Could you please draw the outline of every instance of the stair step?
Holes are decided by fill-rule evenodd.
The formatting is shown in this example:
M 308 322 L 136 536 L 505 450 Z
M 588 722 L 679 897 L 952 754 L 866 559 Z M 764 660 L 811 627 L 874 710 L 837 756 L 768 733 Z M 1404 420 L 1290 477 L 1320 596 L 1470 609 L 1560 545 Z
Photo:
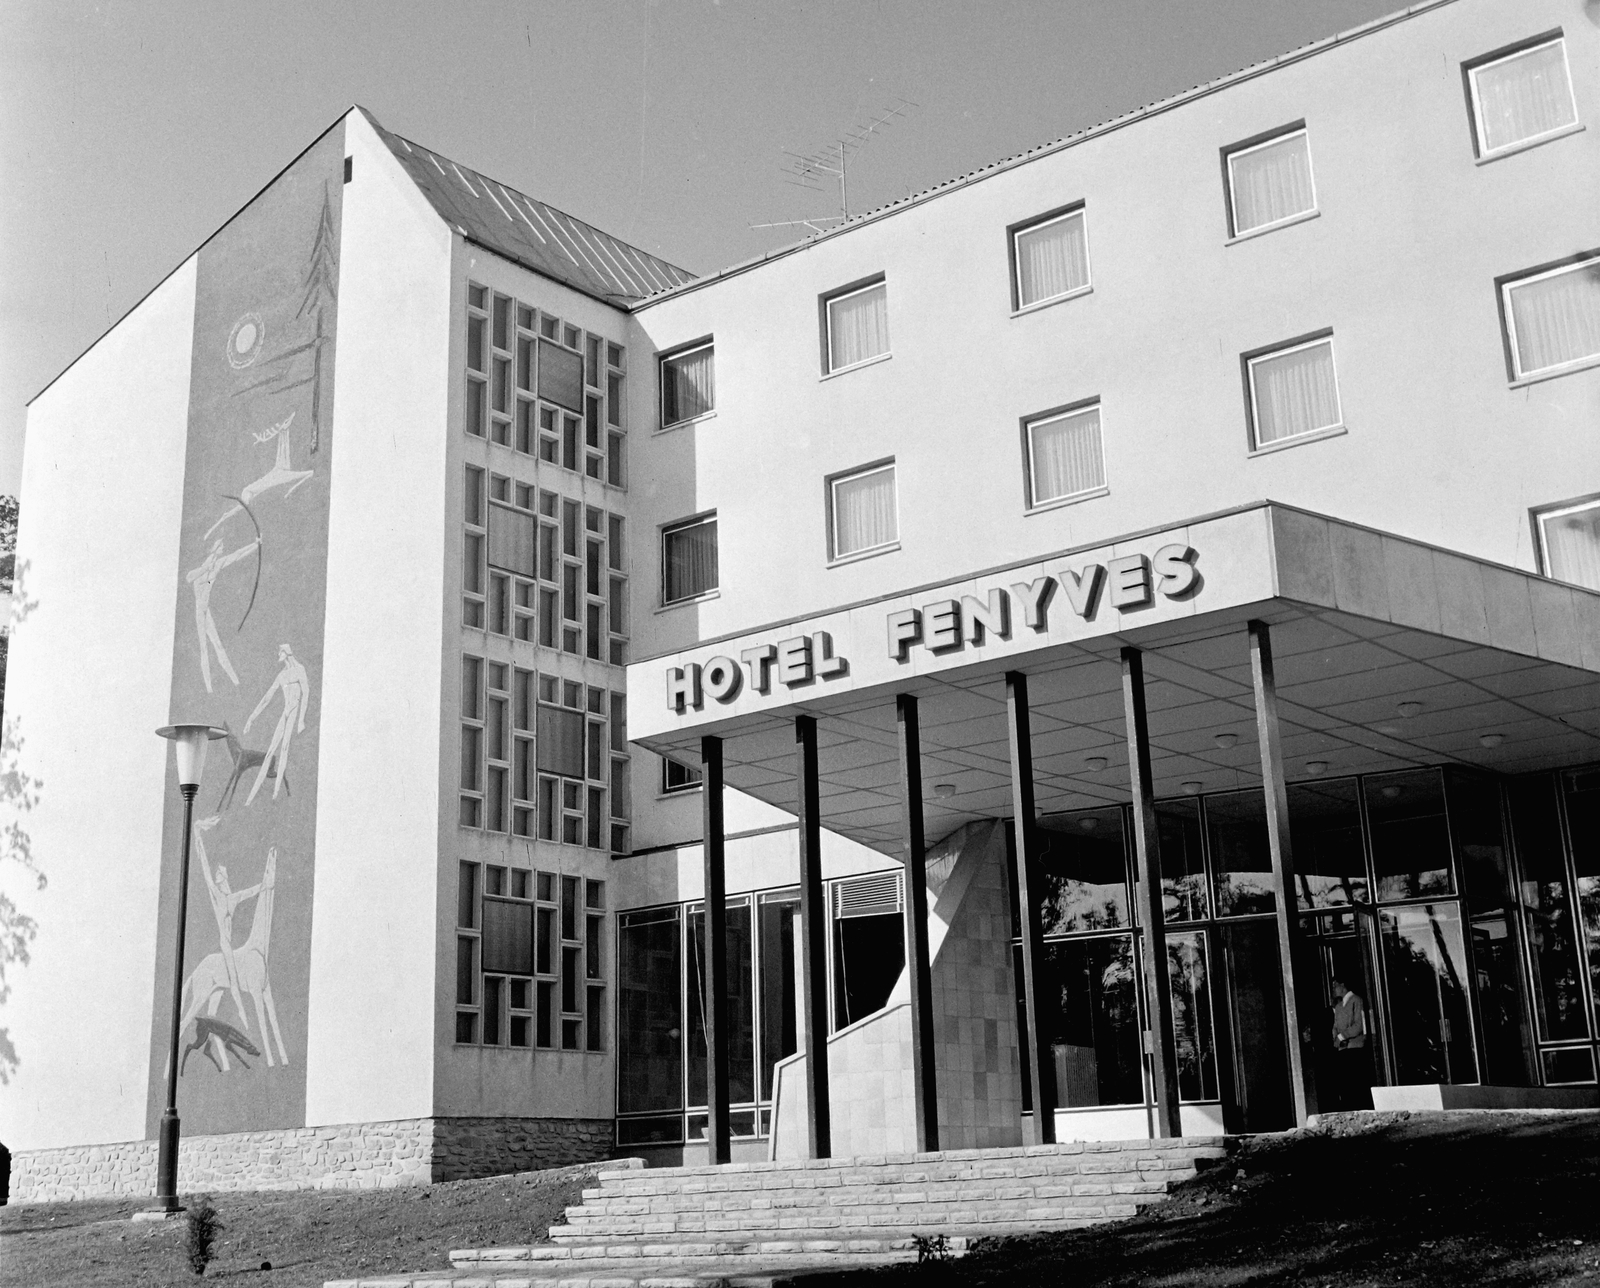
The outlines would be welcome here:
M 571 1248 L 549 1245 L 504 1248 L 451 1250 L 449 1257 L 455 1267 L 491 1267 L 556 1263 L 577 1267 L 589 1262 L 672 1259 L 685 1261 L 735 1257 L 814 1256 L 847 1256 L 916 1253 L 916 1243 L 910 1235 L 896 1234 L 873 1238 L 826 1239 L 802 1238 L 747 1240 L 714 1240 L 652 1244 L 636 1244 Z M 965 1254 L 971 1241 L 965 1236 L 947 1237 L 947 1249 L 953 1255 Z

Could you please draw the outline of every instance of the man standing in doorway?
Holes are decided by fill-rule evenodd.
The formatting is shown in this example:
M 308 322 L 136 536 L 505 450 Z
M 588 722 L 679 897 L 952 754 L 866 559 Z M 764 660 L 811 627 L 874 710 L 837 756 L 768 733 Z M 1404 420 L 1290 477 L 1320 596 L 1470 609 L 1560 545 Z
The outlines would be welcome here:
M 1347 987 L 1341 979 L 1333 978 L 1331 988 L 1335 1000 L 1332 1010 L 1333 1038 L 1341 1109 L 1372 1109 L 1371 1087 L 1372 1077 L 1368 1045 L 1369 1029 L 1365 1005 L 1362 998 Z

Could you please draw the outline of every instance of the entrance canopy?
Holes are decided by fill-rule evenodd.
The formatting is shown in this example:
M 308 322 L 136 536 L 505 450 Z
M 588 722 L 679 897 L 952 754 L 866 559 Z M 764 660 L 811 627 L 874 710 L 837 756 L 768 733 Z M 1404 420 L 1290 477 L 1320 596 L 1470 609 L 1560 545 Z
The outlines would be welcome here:
M 1271 624 L 1286 775 L 1291 781 L 1456 762 L 1511 774 L 1600 757 L 1600 594 L 1270 502 L 1094 547 L 1074 550 L 715 641 L 629 667 L 631 738 L 652 750 L 697 765 L 703 735 L 721 737 L 727 784 L 790 811 L 796 804 L 794 716 L 817 718 L 822 822 L 827 828 L 887 853 L 903 843 L 895 696 L 919 698 L 927 834 L 940 837 L 967 822 L 1012 813 L 1004 674 L 1025 672 L 1031 697 L 1034 782 L 1040 815 L 1130 799 L 1119 651 L 1127 644 L 1143 650 L 1155 792 L 1166 796 L 1249 787 L 1261 782 L 1246 622 Z

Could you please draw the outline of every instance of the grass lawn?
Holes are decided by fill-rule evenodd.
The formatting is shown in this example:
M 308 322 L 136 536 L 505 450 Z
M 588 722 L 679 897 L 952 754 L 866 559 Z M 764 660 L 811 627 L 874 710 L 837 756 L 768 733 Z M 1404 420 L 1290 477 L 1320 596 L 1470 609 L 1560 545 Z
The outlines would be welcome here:
M 215 1280 L 245 1288 L 319 1288 L 326 1280 L 357 1275 L 447 1269 L 450 1248 L 516 1245 L 545 1240 L 548 1225 L 559 1221 L 566 1207 L 581 1202 L 581 1188 L 594 1184 L 595 1165 L 546 1172 L 376 1191 L 281 1191 L 213 1194 L 223 1229 L 203 1281 L 189 1271 L 184 1252 L 185 1222 L 135 1223 L 129 1219 L 134 1211 L 151 1206 L 150 1199 L 107 1200 L 0 1208 L 0 1284 L 10 1288 L 164 1288 Z

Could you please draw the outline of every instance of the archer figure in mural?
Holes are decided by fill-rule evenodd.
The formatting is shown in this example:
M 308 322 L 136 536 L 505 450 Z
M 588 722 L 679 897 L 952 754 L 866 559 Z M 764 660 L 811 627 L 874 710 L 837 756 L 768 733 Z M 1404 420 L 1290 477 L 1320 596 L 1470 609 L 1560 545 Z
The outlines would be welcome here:
M 201 564 L 187 573 L 186 578 L 193 588 L 196 624 L 200 653 L 201 674 L 208 693 L 212 691 L 210 660 L 211 649 L 215 650 L 219 665 L 237 687 L 239 680 L 219 636 L 211 609 L 210 600 L 216 579 L 223 570 L 252 553 L 261 544 L 258 538 L 226 555 L 222 553 L 223 541 L 215 540 Z
M 303 732 L 309 699 L 309 678 L 304 667 L 293 655 L 289 643 L 282 643 L 278 652 L 282 668 L 245 723 L 243 732 L 248 733 L 252 723 L 266 708 L 274 693 L 281 690 L 284 704 L 269 744 L 263 755 L 261 767 L 246 801 L 247 806 L 251 804 L 269 775 L 269 770 L 276 764 L 276 772 L 272 796 L 275 800 L 287 773 L 291 740 L 294 733 Z
M 245 1043 L 251 1054 L 264 1054 L 269 1067 L 275 1064 L 272 1048 L 275 1039 L 281 1064 L 289 1064 L 275 1009 L 269 973 L 277 849 L 269 849 L 261 881 L 249 892 L 256 900 L 250 933 L 243 945 L 235 949 L 227 938 L 219 949 L 199 961 L 184 987 L 185 1005 L 179 1031 L 194 1023 L 197 1031 L 190 1049 L 203 1049 L 222 1072 L 229 1071 L 228 1049 L 239 1050 L 221 1022 L 202 1024 L 201 1020 L 214 1021 L 222 999 L 234 985 L 252 1001 L 262 1039 L 262 1053 Z M 248 1020 L 236 997 L 239 1018 L 248 1029 Z
M 234 499 L 237 503 L 220 517 L 207 532 L 208 536 L 235 514 L 248 509 L 250 502 L 263 493 L 278 487 L 286 487 L 285 497 L 289 496 L 314 474 L 313 470 L 295 470 L 291 468 L 290 442 L 287 431 L 296 416 L 293 412 L 287 418 L 259 434 L 252 434 L 258 444 L 277 440 L 275 464 L 265 474 L 244 487 Z

